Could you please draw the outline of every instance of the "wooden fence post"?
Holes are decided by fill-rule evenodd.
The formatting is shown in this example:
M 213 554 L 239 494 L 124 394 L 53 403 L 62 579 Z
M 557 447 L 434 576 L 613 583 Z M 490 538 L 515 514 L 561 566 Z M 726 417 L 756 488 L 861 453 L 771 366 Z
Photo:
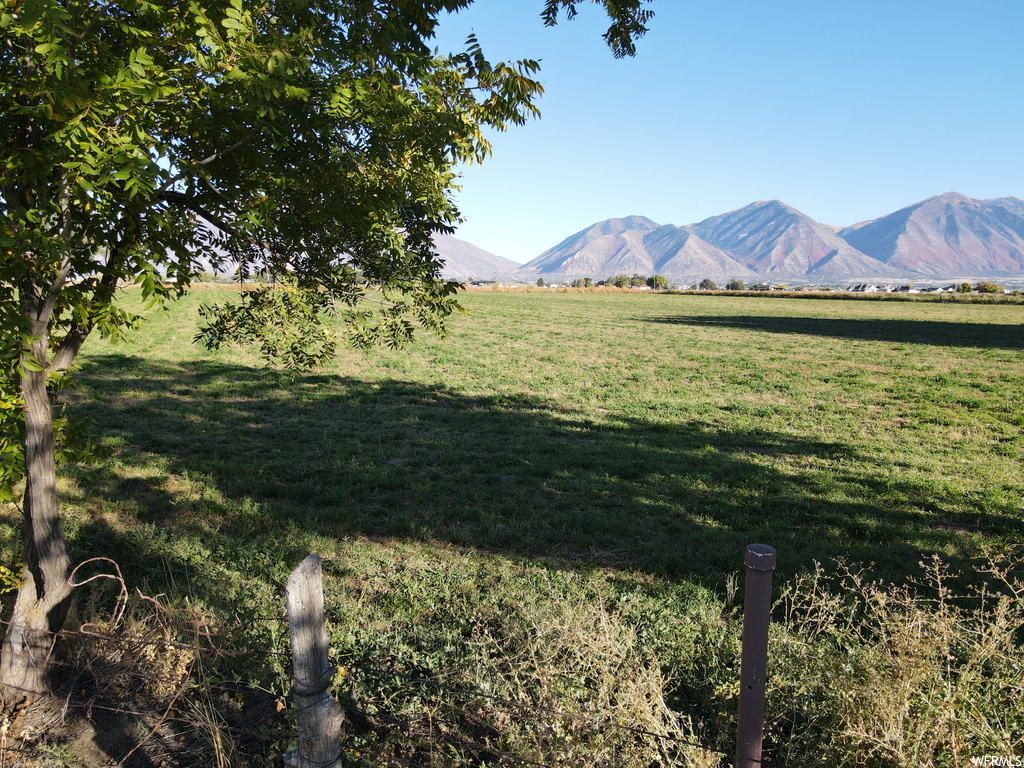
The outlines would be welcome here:
M 286 604 L 293 658 L 293 692 L 297 713 L 298 747 L 284 756 L 285 763 L 292 768 L 340 768 L 342 709 L 329 690 L 336 669 L 328 664 L 328 640 L 325 624 L 321 566 L 318 554 L 311 554 L 290 574 L 286 588 Z
M 768 545 L 752 544 L 747 547 L 745 561 L 747 570 L 746 577 L 742 642 L 736 767 L 741 768 L 760 768 L 762 749 L 771 595 L 772 576 L 776 563 L 776 550 Z

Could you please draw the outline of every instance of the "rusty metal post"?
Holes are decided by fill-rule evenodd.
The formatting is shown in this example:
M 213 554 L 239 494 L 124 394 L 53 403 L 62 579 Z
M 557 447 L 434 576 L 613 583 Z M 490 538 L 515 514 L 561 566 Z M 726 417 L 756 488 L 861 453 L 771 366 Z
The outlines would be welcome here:
M 760 768 L 762 749 L 769 625 L 770 618 L 772 577 L 776 562 L 776 550 L 771 546 L 751 543 L 745 551 L 746 577 L 741 659 L 741 675 L 736 762 L 736 768 Z

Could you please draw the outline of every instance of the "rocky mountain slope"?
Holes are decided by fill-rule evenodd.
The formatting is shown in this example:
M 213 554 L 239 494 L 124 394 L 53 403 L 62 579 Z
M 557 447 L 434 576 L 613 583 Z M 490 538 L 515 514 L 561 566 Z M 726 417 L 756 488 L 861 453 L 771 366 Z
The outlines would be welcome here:
M 663 225 L 641 216 L 606 220 L 571 236 L 524 266 L 520 271 L 522 275 L 545 274 L 604 277 L 621 274 L 661 274 L 678 279 L 687 276 L 727 277 L 734 274 L 746 276 L 755 274 L 722 251 L 702 240 L 691 228 Z
M 1024 201 L 1016 198 L 1001 198 L 990 200 L 976 200 L 951 192 L 918 203 L 873 221 L 859 223 L 840 231 L 839 235 L 851 246 L 901 272 L 940 276 L 955 274 L 984 275 L 1018 274 L 1024 271 Z
M 708 242 L 728 253 L 742 264 L 762 276 L 806 276 L 828 280 L 852 277 L 896 277 L 895 272 L 883 263 L 853 248 L 828 227 L 820 224 L 793 208 L 776 200 L 764 202 L 756 202 L 730 213 L 706 219 L 692 226 L 694 230 Z

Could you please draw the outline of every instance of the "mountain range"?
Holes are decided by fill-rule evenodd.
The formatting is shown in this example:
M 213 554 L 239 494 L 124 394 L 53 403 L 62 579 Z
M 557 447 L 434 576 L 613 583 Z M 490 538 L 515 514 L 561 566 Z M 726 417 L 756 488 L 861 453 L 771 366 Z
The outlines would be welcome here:
M 791 281 L 836 282 L 889 279 L 1024 276 L 1024 200 L 1008 197 L 980 201 L 952 192 L 914 204 L 881 218 L 840 228 L 823 225 L 781 201 L 763 201 L 687 226 L 661 225 L 642 215 L 605 220 L 572 235 L 521 267 L 447 235 L 437 239 L 437 252 L 446 263 L 444 274 L 457 278 L 503 274 L 527 280 L 540 276 L 545 278 L 602 277 L 620 274 L 660 274 L 672 280 L 784 278 Z

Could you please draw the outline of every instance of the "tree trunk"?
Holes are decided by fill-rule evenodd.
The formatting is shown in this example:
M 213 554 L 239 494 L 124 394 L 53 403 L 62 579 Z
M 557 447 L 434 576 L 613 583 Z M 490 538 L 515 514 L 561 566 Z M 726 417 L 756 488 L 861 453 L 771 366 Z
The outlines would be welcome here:
M 19 591 L 0 654 L 0 683 L 4 700 L 8 703 L 50 691 L 55 633 L 61 629 L 70 607 L 72 587 L 69 582 L 70 562 L 59 514 L 56 479 L 52 409 L 46 386 L 46 371 L 28 371 L 23 367 L 21 390 L 25 406 L 25 445 L 26 485 L 23 510 L 24 526 L 23 583 Z M 48 355 L 46 334 L 33 342 L 31 350 L 23 351 L 23 360 L 33 357 L 44 365 Z

